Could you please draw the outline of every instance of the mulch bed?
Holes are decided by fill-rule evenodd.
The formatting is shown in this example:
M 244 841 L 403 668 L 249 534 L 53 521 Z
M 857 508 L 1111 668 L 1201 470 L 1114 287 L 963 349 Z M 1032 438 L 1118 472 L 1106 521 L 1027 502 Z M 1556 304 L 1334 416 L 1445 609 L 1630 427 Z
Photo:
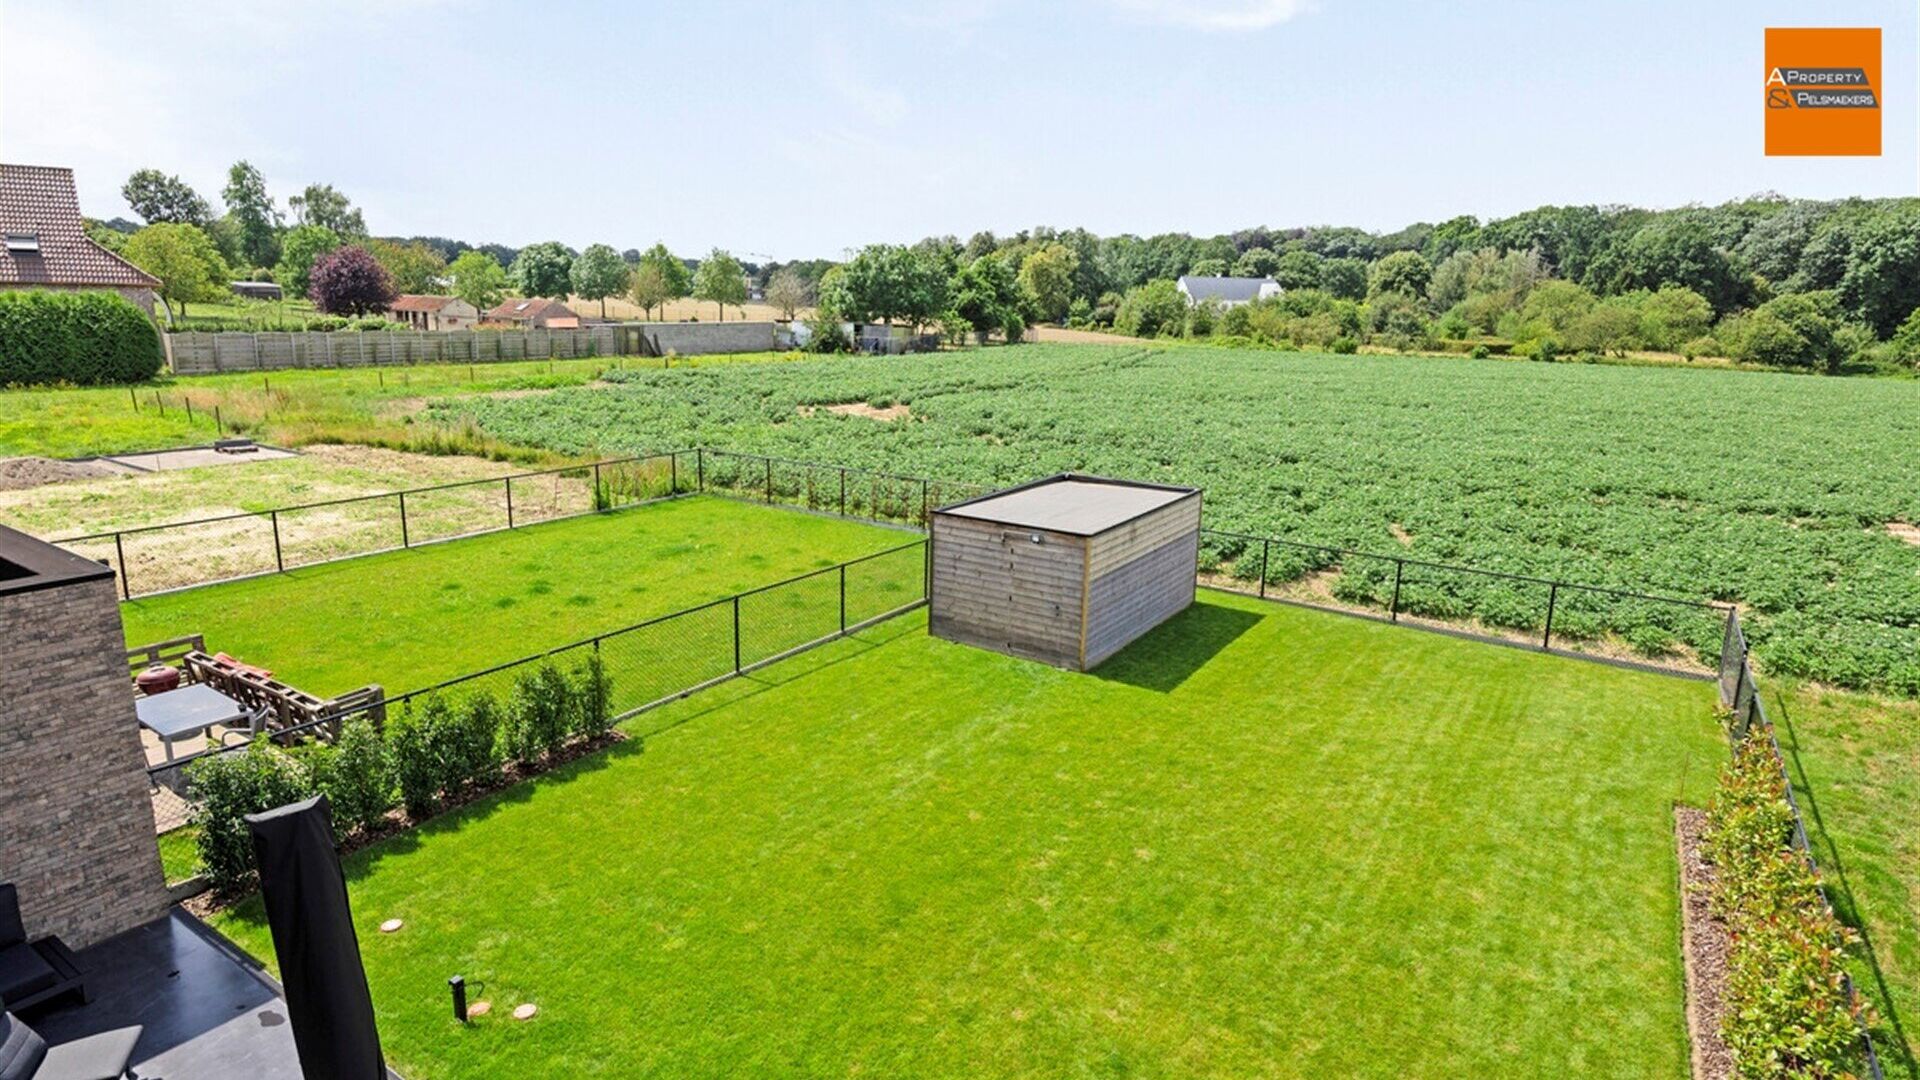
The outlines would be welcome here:
M 371 832 L 356 833 L 338 846 L 338 853 L 342 858 L 391 836 L 458 809 L 494 793 L 626 741 L 630 737 L 617 729 L 586 739 L 577 739 L 531 763 L 509 763 L 484 783 L 469 786 L 457 796 L 442 800 L 437 810 L 426 818 L 414 818 L 401 809 L 390 810 L 381 828 Z M 183 900 L 180 904 L 197 917 L 204 919 L 246 898 L 251 892 L 223 896 L 210 890 Z
M 1734 1080 L 1737 1076 L 1731 1053 L 1721 1034 L 1730 936 L 1724 924 L 1711 913 L 1707 894 L 1713 880 L 1714 868 L 1702 858 L 1703 838 L 1707 817 L 1705 810 L 1677 805 L 1674 814 L 1675 839 L 1679 858 L 1687 996 L 1687 1018 L 1692 1050 L 1692 1074 L 1695 1080 Z

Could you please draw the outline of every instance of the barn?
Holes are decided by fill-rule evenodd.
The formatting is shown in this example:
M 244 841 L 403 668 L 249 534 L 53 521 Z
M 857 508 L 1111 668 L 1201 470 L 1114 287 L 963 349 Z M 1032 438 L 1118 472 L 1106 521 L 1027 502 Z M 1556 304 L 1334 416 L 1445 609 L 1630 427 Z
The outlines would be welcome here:
M 1200 489 L 1070 474 L 1062 474 L 939 508 L 931 514 L 930 631 L 936 636 L 1074 670 L 1088 671 L 1152 628 L 1187 607 L 1194 599 L 1202 499 Z

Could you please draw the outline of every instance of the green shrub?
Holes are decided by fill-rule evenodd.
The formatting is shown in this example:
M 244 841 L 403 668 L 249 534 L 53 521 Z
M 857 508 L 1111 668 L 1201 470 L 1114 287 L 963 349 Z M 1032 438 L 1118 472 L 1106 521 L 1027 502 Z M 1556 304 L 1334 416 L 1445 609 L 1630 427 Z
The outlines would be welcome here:
M 532 671 L 521 673 L 516 680 L 511 701 L 507 706 L 508 718 L 505 729 L 513 734 L 508 752 L 521 761 L 530 761 L 543 752 L 558 749 L 574 727 L 575 696 L 569 679 L 550 659 Z
M 1480 343 L 1473 346 L 1469 352 L 1469 356 L 1476 359 L 1484 359 L 1492 356 L 1491 351 L 1486 344 Z
M 603 735 L 612 728 L 614 715 L 611 698 L 611 680 L 598 653 L 591 653 L 575 669 L 573 675 L 574 720 L 576 733 L 588 737 Z
M 426 817 L 433 812 L 446 770 L 439 757 L 441 742 L 435 735 L 435 730 L 444 726 L 451 713 L 449 704 L 437 694 L 427 697 L 416 712 L 412 702 L 408 702 L 389 724 L 386 737 L 391 774 L 398 789 L 402 804 L 410 815 L 417 819 Z
M 1817 878 L 1803 855 L 1793 847 L 1793 818 L 1780 766 L 1765 728 L 1755 728 L 1736 749 L 1710 807 L 1703 852 L 1716 869 L 1710 903 L 1730 934 L 1723 1032 L 1741 1075 L 1752 1080 L 1795 1077 L 1834 1078 L 1854 1075 L 1865 1003 L 1845 983 L 1845 951 L 1857 936 L 1835 918 L 1820 893 Z
M 1357 353 L 1358 343 L 1354 337 L 1342 336 L 1332 340 L 1329 345 L 1330 351 L 1336 354 L 1349 355 Z
M 313 743 L 304 758 L 316 789 L 329 799 L 336 836 L 343 839 L 354 831 L 371 832 L 377 829 L 395 803 L 394 788 L 383 737 L 370 721 L 363 716 L 347 720 L 334 744 Z
M 301 800 L 315 793 L 311 775 L 294 758 L 274 747 L 263 737 L 241 751 L 211 755 L 190 764 L 185 771 L 194 802 L 190 824 L 198 828 L 197 844 L 202 869 L 215 889 L 227 893 L 238 891 L 253 879 L 255 868 L 251 839 L 245 816 Z
M 164 352 L 154 324 L 139 308 L 117 294 L 105 292 L 57 292 L 29 290 L 0 292 L 0 385 L 67 384 L 92 385 L 141 382 L 153 378 L 163 367 Z
M 497 768 L 496 746 L 500 725 L 500 711 L 491 693 L 478 693 L 463 702 L 458 710 L 450 711 L 434 734 L 441 749 L 439 756 L 443 767 L 442 786 L 444 791 L 451 792 L 465 785 L 482 781 L 492 776 Z

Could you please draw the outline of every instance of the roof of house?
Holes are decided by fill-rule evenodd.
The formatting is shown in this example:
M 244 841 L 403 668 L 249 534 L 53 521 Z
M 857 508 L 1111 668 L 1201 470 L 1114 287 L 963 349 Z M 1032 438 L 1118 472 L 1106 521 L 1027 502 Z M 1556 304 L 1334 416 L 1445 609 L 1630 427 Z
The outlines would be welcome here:
M 458 301 L 456 297 L 418 294 L 402 294 L 396 298 L 390 306 L 393 311 L 437 312 Z
M 86 237 L 71 170 L 67 168 L 0 164 L 0 231 L 7 241 L 0 244 L 0 284 L 93 285 L 157 288 L 160 281 Z
M 1242 302 L 1258 299 L 1264 286 L 1278 284 L 1271 278 L 1253 278 L 1194 276 L 1181 276 L 1177 283 L 1195 300 L 1219 300 L 1225 302 Z
M 509 298 L 486 313 L 487 318 L 495 320 L 529 320 L 542 316 L 575 316 L 574 312 L 560 301 L 540 298 Z
M 1095 535 L 1178 501 L 1197 495 L 1197 488 L 1111 479 L 1069 473 L 1062 474 L 940 508 L 937 513 L 1015 526 L 1083 536 Z

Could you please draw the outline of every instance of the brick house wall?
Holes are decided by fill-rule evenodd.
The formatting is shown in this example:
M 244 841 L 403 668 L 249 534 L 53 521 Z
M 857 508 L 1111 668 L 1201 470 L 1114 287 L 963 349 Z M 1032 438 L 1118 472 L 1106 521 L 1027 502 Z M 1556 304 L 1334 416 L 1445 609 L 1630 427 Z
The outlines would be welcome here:
M 17 551 L 23 540 L 78 564 L 66 580 L 12 579 L 0 581 L 0 636 L 10 660 L 8 677 L 0 683 L 0 881 L 15 882 L 29 935 L 57 934 L 77 949 L 163 915 L 168 904 L 130 684 L 114 577 L 103 568 L 9 530 L 0 530 L 0 567 L 19 571 Z

